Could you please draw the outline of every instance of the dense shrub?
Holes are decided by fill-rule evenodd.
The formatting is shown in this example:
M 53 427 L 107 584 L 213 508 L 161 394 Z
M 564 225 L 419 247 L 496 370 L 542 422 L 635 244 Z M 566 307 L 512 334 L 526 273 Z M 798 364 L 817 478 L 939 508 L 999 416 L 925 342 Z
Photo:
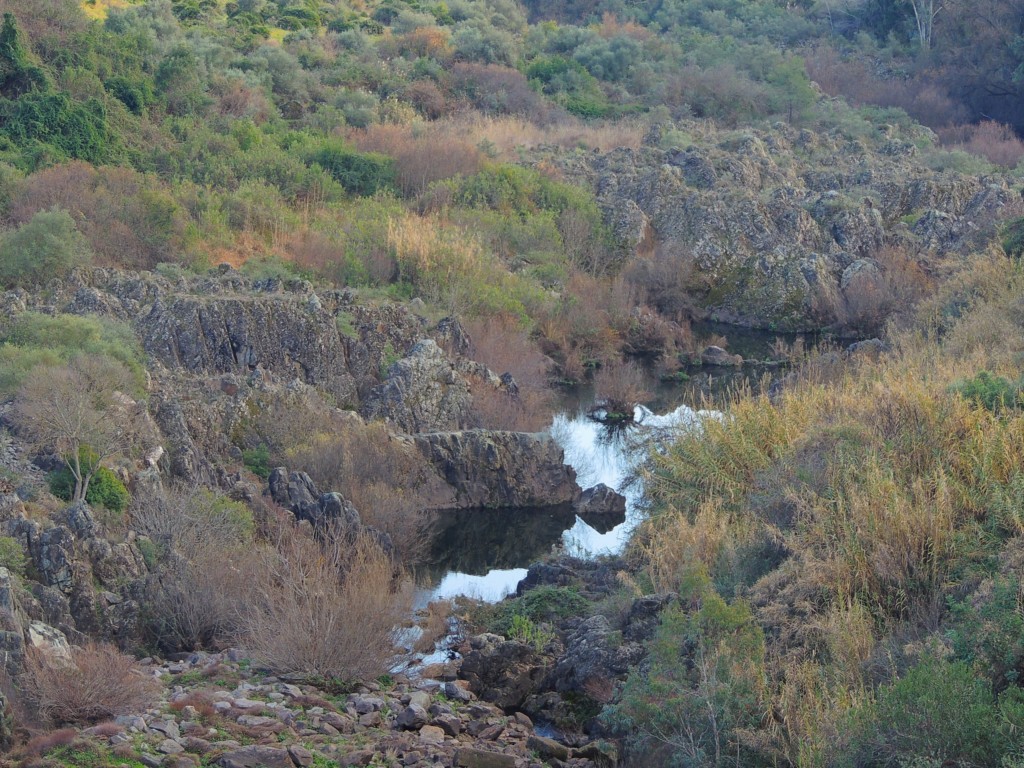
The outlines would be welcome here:
M 244 612 L 242 642 L 256 661 L 277 673 L 296 673 L 345 680 L 369 680 L 388 671 L 394 652 L 394 631 L 410 611 L 409 592 L 397 590 L 393 580 L 394 564 L 372 539 L 362 538 L 347 547 L 344 563 L 325 556 L 317 541 L 290 531 L 282 531 L 274 547 L 258 550 L 259 567 L 254 575 L 248 609 Z
M 62 276 L 74 266 L 87 263 L 91 256 L 88 245 L 76 226 L 71 216 L 64 210 L 55 209 L 36 213 L 31 220 L 12 231 L 5 234 L 0 241 L 0 282 L 7 287 L 32 285 Z
M 953 385 L 953 390 L 962 397 L 990 411 L 997 413 L 1013 408 L 1018 408 L 1021 403 L 1021 391 L 1020 386 L 1001 376 L 995 375 L 988 371 L 982 370 L 973 377 L 959 381 Z
M 72 648 L 69 660 L 54 653 L 34 649 L 26 655 L 25 669 L 19 680 L 19 690 L 28 703 L 44 720 L 53 725 L 93 723 L 140 711 L 148 706 L 156 696 L 159 689 L 158 683 L 137 667 L 135 660 L 111 645 L 90 643 L 86 646 Z
M 690 765 L 715 765 L 742 754 L 744 746 L 739 735 L 757 724 L 763 710 L 765 640 L 747 605 L 738 600 L 731 605 L 716 594 L 704 575 L 694 574 L 687 586 L 691 593 L 681 595 L 682 606 L 672 606 L 663 612 L 657 633 L 649 648 L 650 662 L 647 668 L 631 670 L 619 701 L 601 715 L 607 725 L 625 737 L 632 752 L 645 764 L 674 762 Z
M 0 392 L 9 395 L 14 393 L 35 366 L 64 364 L 79 355 L 117 360 L 131 372 L 136 389 L 141 389 L 144 380 L 143 357 L 139 342 L 129 326 L 118 321 L 94 316 L 49 315 L 33 312 L 23 312 L 0 332 Z
M 997 704 L 987 684 L 976 677 L 966 664 L 959 662 L 948 663 L 929 656 L 893 684 L 880 689 L 874 704 L 854 714 L 864 719 L 854 727 L 859 730 L 859 758 L 885 765 L 905 765 L 914 760 L 928 760 L 933 765 L 944 763 L 969 766 L 998 765 L 1002 756 L 1008 752 L 1009 742 Z
M 86 448 L 80 449 L 82 469 L 86 474 L 91 474 L 95 470 L 85 496 L 85 501 L 90 505 L 101 506 L 113 512 L 120 513 L 126 509 L 130 500 L 130 495 L 124 484 L 112 471 L 105 467 L 94 468 L 95 459 Z M 67 501 L 72 501 L 76 480 L 69 468 L 65 467 L 52 473 L 49 478 L 50 491 L 58 498 Z
M 318 165 L 328 172 L 349 193 L 362 196 L 369 196 L 381 191 L 394 189 L 396 181 L 394 163 L 392 159 L 384 155 L 359 152 L 336 143 L 323 145 L 309 156 L 309 161 Z

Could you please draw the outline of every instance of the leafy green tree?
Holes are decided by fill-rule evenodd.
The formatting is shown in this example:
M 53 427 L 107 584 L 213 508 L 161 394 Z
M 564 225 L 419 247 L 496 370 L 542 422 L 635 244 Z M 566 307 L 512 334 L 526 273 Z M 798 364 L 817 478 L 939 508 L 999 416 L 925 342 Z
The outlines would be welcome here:
M 37 212 L 32 219 L 13 231 L 6 234 L 0 242 L 0 284 L 8 287 L 32 285 L 63 275 L 74 266 L 87 263 L 91 257 L 90 249 L 84 237 L 78 231 L 71 215 L 66 211 L 58 209 Z

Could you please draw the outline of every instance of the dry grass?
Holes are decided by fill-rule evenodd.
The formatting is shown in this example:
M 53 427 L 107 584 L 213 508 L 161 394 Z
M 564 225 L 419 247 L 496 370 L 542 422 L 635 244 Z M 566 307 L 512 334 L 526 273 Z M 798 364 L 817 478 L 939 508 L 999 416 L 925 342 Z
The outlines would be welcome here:
M 519 150 L 531 150 L 552 146 L 565 149 L 581 148 L 606 152 L 619 147 L 639 148 L 648 126 L 640 120 L 627 120 L 586 122 L 570 118 L 546 125 L 540 125 L 524 117 L 514 116 L 482 117 L 461 117 L 439 125 L 439 129 L 477 146 L 485 146 L 500 159 L 517 160 Z
M 394 436 L 380 423 L 352 424 L 331 433 L 295 434 L 292 439 L 302 441 L 284 446 L 283 453 L 288 464 L 306 471 L 320 489 L 340 491 L 356 508 L 363 524 L 382 530 L 390 536 L 401 561 L 410 564 L 419 561 L 425 553 L 427 541 L 424 532 L 428 520 L 424 511 L 426 500 L 439 492 L 439 480 L 418 452 L 409 443 Z
M 19 682 L 22 694 L 41 719 L 55 725 L 92 723 L 145 709 L 157 694 L 160 685 L 137 666 L 134 659 L 110 645 L 91 643 L 85 646 L 73 648 L 70 663 L 40 651 L 33 651 L 26 655 L 25 670 Z
M 438 641 L 447 636 L 451 630 L 451 621 L 455 605 L 449 600 L 437 600 L 428 604 L 427 608 L 418 613 L 417 624 L 423 632 L 414 645 L 414 650 L 421 653 L 429 653 L 433 651 Z
M 260 567 L 252 587 L 252 601 L 245 618 L 242 642 L 259 663 L 278 673 L 298 673 L 341 679 L 369 679 L 387 671 L 394 652 L 394 631 L 411 609 L 411 592 L 395 586 L 393 561 L 371 539 L 361 538 L 356 542 L 342 572 L 313 539 L 291 531 L 282 531 L 274 547 L 259 552 Z

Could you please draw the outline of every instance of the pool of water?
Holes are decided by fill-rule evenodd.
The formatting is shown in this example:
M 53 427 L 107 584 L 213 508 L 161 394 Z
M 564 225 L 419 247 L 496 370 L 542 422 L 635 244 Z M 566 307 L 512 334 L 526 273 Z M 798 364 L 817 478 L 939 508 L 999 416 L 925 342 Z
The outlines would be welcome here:
M 641 483 L 628 481 L 649 440 L 667 437 L 675 429 L 698 423 L 703 414 L 684 404 L 660 415 L 643 406 L 637 406 L 632 424 L 613 428 L 590 419 L 583 408 L 555 415 L 549 431 L 565 452 L 565 462 L 576 471 L 579 485 L 584 489 L 603 483 L 626 496 L 626 521 L 602 533 L 576 516 L 571 507 L 538 509 L 470 510 L 437 517 L 433 533 L 431 565 L 421 575 L 424 585 L 418 593 L 417 604 L 421 607 L 434 600 L 466 596 L 494 603 L 510 593 L 526 574 L 529 564 L 554 551 L 586 558 L 621 553 L 640 517 Z

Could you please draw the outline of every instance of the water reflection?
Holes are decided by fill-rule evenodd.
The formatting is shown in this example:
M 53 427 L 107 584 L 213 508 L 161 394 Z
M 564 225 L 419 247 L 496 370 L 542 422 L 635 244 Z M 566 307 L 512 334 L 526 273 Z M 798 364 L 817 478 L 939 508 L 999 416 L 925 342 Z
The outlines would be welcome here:
M 638 482 L 626 483 L 637 462 L 642 459 L 644 446 L 652 439 L 669 439 L 675 429 L 696 423 L 706 414 L 683 405 L 661 416 L 642 406 L 636 407 L 633 424 L 610 427 L 588 418 L 583 410 L 556 415 L 549 431 L 565 452 L 565 462 L 576 470 L 579 485 L 584 489 L 603 483 L 626 496 L 626 521 L 605 532 L 600 532 L 567 509 L 528 510 L 473 510 L 438 517 L 429 582 L 436 585 L 427 589 L 422 600 L 450 598 L 461 594 L 495 602 L 511 591 L 525 575 L 525 567 L 557 548 L 580 558 L 620 553 L 640 519 L 639 501 L 643 490 Z

